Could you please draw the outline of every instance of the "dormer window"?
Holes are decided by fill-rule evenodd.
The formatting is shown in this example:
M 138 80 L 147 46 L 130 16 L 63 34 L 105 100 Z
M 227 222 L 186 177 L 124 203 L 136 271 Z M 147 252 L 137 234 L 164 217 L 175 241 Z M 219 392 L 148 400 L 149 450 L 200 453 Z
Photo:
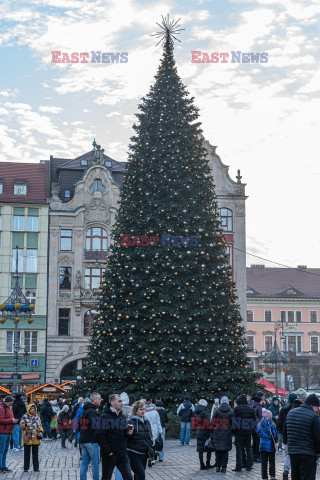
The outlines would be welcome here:
M 101 191 L 99 192 L 105 193 L 106 190 L 102 183 L 100 179 L 95 179 L 89 189 L 90 192 L 92 193 L 96 191 Z
M 27 195 L 27 182 L 18 182 L 18 181 L 14 183 L 14 195 Z
M 0 182 L 0 195 L 4 194 L 3 193 L 3 182 Z
M 70 198 L 70 190 L 65 190 L 65 198 Z
M 105 162 L 105 166 L 109 168 L 111 167 L 111 162 L 107 160 Z
M 80 164 L 81 162 L 81 166 L 87 166 L 88 165 L 88 161 L 85 159 L 81 159 Z

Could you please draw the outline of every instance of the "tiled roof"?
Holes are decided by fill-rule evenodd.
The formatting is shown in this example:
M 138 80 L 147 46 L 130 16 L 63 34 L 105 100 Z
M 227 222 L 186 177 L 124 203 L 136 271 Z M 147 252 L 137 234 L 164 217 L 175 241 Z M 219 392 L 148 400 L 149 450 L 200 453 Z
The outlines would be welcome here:
M 320 298 L 320 268 L 251 268 L 246 268 L 247 282 L 247 298 L 269 297 L 300 298 Z
M 74 194 L 74 186 L 82 177 L 85 170 L 91 166 L 94 152 L 90 151 L 74 159 L 66 159 L 50 157 L 50 170 L 52 182 L 57 181 L 60 186 L 60 192 L 59 197 L 64 202 L 70 201 Z M 114 180 L 121 185 L 123 181 L 123 177 L 125 173 L 125 168 L 126 162 L 119 162 L 114 160 L 106 155 L 103 154 L 104 161 L 111 163 L 111 167 L 107 167 L 110 171 Z M 70 198 L 65 198 L 64 194 L 65 190 L 70 190 Z M 87 160 L 87 165 L 81 165 L 81 160 Z
M 12 162 L 0 162 L 0 174 L 1 182 L 3 182 L 3 192 L 0 196 L 0 202 L 13 203 L 23 203 L 46 204 L 49 194 L 48 171 L 49 166 L 47 161 L 44 163 L 34 163 Z M 14 183 L 23 181 L 27 181 L 27 195 L 14 195 Z

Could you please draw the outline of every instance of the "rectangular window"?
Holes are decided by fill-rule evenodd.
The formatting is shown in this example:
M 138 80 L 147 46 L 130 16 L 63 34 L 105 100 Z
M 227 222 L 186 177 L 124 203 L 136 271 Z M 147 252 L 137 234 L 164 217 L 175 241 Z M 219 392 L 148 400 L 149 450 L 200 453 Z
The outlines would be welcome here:
M 294 323 L 294 311 L 288 311 L 288 323 Z
M 23 184 L 18 183 L 14 184 L 14 195 L 27 195 L 27 184 Z
M 265 321 L 268 322 L 272 322 L 272 311 L 270 310 L 265 310 Z
M 231 245 L 227 245 L 226 248 L 226 253 L 228 257 L 228 263 L 232 268 L 232 247 Z
M 7 331 L 6 334 L 6 353 L 13 353 L 14 351 L 14 331 Z M 18 341 L 19 347 L 21 344 L 21 338 L 20 331 L 18 331 Z
M 286 311 L 280 311 L 280 321 L 283 323 L 287 322 L 286 321 Z
M 26 272 L 32 273 L 36 273 L 37 271 L 37 250 L 35 249 L 27 249 L 26 266 Z
M 301 323 L 302 319 L 302 312 L 300 311 L 296 311 L 296 321 L 297 323 Z
M 247 310 L 247 322 L 253 322 L 254 318 L 254 311 L 252 310 Z
M 38 216 L 28 216 L 27 219 L 27 230 L 30 231 L 34 232 L 38 232 L 38 220 L 39 220 Z
M 60 290 L 71 290 L 71 267 L 61 267 L 60 270 L 59 286 Z
M 318 337 L 317 336 L 313 336 L 311 337 L 310 338 L 310 351 L 313 353 L 318 353 L 319 351 L 318 341 Z
M 297 336 L 297 352 L 300 353 L 302 352 L 302 338 L 301 336 Z
M 288 336 L 287 339 L 288 351 L 291 352 L 296 352 L 296 337 L 294 336 Z
M 36 331 L 25 331 L 24 341 L 25 349 L 31 353 L 37 353 L 38 349 L 38 332 Z
M 0 182 L 0 195 L 4 194 L 3 193 L 3 182 Z
M 60 250 L 68 251 L 72 250 L 72 230 L 61 230 L 60 243 Z
M 272 351 L 273 337 L 271 336 L 266 336 L 264 337 L 265 343 L 265 350 L 266 352 L 270 352 Z
M 21 215 L 14 215 L 13 220 L 13 230 L 16 231 L 24 231 L 24 219 L 25 217 Z
M 317 311 L 310 311 L 310 322 L 313 323 L 317 323 Z
M 85 271 L 85 288 L 88 289 L 99 289 L 102 282 L 105 269 L 87 268 Z
M 26 298 L 30 303 L 35 305 L 36 303 L 36 289 L 28 288 L 25 289 L 25 294 Z
M 16 262 L 17 250 L 18 252 L 18 272 L 22 272 L 23 270 L 23 249 L 19 249 L 13 248 L 12 251 L 12 271 L 15 272 L 16 268 Z
M 253 352 L 254 350 L 254 336 L 248 335 L 247 338 L 247 348 L 249 352 Z
M 61 336 L 69 336 L 70 334 L 70 309 L 60 308 L 59 309 L 59 316 L 58 335 Z

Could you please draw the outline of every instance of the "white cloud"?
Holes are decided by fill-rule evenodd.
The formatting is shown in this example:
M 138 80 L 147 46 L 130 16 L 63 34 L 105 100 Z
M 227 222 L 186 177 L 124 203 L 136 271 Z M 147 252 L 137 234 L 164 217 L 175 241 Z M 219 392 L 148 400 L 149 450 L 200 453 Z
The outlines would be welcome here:
M 48 113 L 57 114 L 63 111 L 63 108 L 54 106 L 40 106 L 39 109 L 40 112 Z

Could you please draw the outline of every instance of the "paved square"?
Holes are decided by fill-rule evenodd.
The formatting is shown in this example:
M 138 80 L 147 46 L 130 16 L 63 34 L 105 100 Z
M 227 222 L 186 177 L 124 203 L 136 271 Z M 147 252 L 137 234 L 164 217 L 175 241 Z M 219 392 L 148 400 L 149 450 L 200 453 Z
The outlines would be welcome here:
M 261 479 L 260 464 L 254 464 L 254 469 L 250 472 L 244 471 L 240 473 L 232 472 L 235 467 L 235 447 L 231 452 L 226 474 L 216 473 L 214 469 L 207 471 L 199 471 L 198 455 L 196 451 L 196 441 L 192 440 L 190 446 L 180 446 L 179 440 L 166 440 L 166 448 L 165 459 L 163 463 L 158 463 L 151 468 L 147 468 L 146 480 L 206 480 L 215 478 L 224 479 L 245 479 L 256 480 Z M 0 475 L 0 479 L 11 480 L 79 480 L 79 469 L 80 463 L 78 450 L 67 441 L 67 449 L 62 449 L 59 440 L 50 442 L 43 441 L 39 451 L 40 467 L 41 472 L 37 473 L 31 471 L 27 473 L 23 473 L 23 451 L 17 452 L 8 452 L 7 466 L 14 471 L 4 475 Z M 282 480 L 283 463 L 284 453 L 276 453 L 276 476 L 277 480 Z M 89 469 L 88 480 L 92 480 L 91 471 Z M 316 478 L 320 480 L 320 471 Z

